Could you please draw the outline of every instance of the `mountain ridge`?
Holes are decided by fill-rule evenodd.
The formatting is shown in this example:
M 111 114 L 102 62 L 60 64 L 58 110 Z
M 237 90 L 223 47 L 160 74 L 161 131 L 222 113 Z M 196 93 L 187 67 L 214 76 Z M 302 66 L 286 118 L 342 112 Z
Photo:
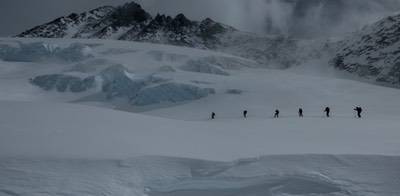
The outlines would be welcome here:
M 85 12 L 79 14 L 73 13 L 67 16 L 61 17 L 47 23 L 35 27 L 19 34 L 15 37 L 34 38 L 40 37 L 45 38 L 88 38 L 111 39 L 131 41 L 143 41 L 155 43 L 160 43 L 206 49 L 214 48 L 215 43 L 219 42 L 217 34 L 222 34 L 229 31 L 237 31 L 232 27 L 216 22 L 209 18 L 199 21 L 194 21 L 190 20 L 183 14 L 179 14 L 174 17 L 158 14 L 154 17 L 143 9 L 140 5 L 134 2 L 130 2 L 118 7 L 104 6 Z

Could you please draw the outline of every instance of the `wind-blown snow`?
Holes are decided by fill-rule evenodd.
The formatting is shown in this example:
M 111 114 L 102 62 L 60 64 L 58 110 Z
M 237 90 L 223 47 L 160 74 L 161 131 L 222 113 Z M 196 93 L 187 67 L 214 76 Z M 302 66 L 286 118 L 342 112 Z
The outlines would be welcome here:
M 7 45 L 0 45 L 0 59 L 5 61 L 18 62 L 34 62 L 54 60 L 67 61 L 72 62 L 81 61 L 86 59 L 92 56 L 91 48 L 89 46 L 76 43 L 64 48 L 60 47 L 56 45 L 48 44 L 42 42 L 30 43 L 26 43 L 16 42 L 17 46 L 15 47 Z

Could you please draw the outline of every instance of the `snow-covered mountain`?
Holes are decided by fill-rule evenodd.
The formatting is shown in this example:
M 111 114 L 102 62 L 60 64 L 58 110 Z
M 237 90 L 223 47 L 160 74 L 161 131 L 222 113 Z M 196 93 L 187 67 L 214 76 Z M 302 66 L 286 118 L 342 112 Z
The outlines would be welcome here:
M 62 17 L 48 23 L 41 25 L 17 35 L 17 37 L 21 37 L 68 38 L 88 38 L 111 39 L 152 42 L 200 48 L 214 48 L 219 41 L 217 35 L 236 30 L 234 28 L 216 22 L 208 18 L 202 21 L 191 21 L 182 14 L 173 17 L 162 15 L 158 15 L 153 18 L 150 14 L 145 11 L 139 4 L 132 2 L 119 7 L 102 7 L 86 12 L 79 14 L 72 14 L 68 16 Z
M 91 11 L 80 14 L 73 14 L 55 20 L 22 33 L 18 37 L 70 38 L 88 38 L 111 39 L 157 43 L 214 50 L 253 60 L 264 67 L 285 69 L 298 65 L 303 65 L 318 60 L 327 65 L 330 58 L 331 64 L 335 67 L 378 82 L 381 84 L 397 86 L 400 84 L 398 41 L 400 31 L 398 27 L 400 22 L 399 15 L 385 18 L 378 22 L 368 26 L 339 42 L 322 39 L 303 40 L 277 35 L 258 35 L 237 30 L 231 27 L 214 21 L 209 18 L 199 22 L 190 20 L 182 14 L 172 17 L 158 14 L 154 18 L 138 4 L 132 2 L 119 7 L 101 7 Z M 319 5 L 321 10 L 330 10 L 330 12 L 324 12 L 326 17 L 333 19 L 325 14 L 335 15 L 339 8 L 361 5 L 359 1 L 350 3 L 339 0 L 332 1 L 318 0 L 311 1 L 283 1 L 279 3 L 295 4 L 293 14 L 303 16 L 303 12 Z M 384 3 L 377 1 L 369 2 L 369 4 L 359 8 L 364 11 L 368 10 L 372 7 L 386 6 L 391 5 L 395 8 L 398 3 L 392 1 Z M 294 22 L 293 28 L 298 24 L 303 24 L 303 22 Z
M 322 39 L 303 40 L 282 36 L 286 33 L 281 32 L 276 35 L 258 35 L 237 30 L 229 26 L 214 21 L 208 18 L 200 22 L 191 20 L 180 14 L 175 17 L 157 14 L 154 18 L 138 4 L 133 2 L 119 7 L 101 7 L 91 11 L 59 18 L 51 22 L 21 33 L 16 37 L 67 38 L 87 38 L 110 39 L 156 43 L 184 46 L 218 51 L 253 60 L 266 67 L 284 69 L 318 60 L 332 59 L 334 66 L 360 75 L 373 77 L 382 84 L 396 84 L 400 82 L 396 72 L 397 68 L 396 48 L 398 33 L 396 29 L 399 16 L 388 17 L 377 23 L 365 28 L 339 43 Z M 338 14 L 342 17 L 350 17 L 349 13 L 357 7 L 358 12 L 370 13 L 376 10 L 390 10 L 400 6 L 396 1 L 381 2 L 380 0 L 369 1 L 363 6 L 364 1 L 349 2 L 340 0 L 328 1 L 324 0 L 302 1 L 303 0 L 289 1 L 279 1 L 279 8 L 286 4 L 290 5 L 294 19 L 289 19 L 294 23 L 289 25 L 293 34 L 309 34 L 300 29 L 296 25 L 309 29 L 305 22 L 295 20 L 311 20 L 310 18 L 319 18 L 324 21 L 312 22 L 333 26 L 333 16 Z M 307 15 L 309 10 L 314 10 L 315 14 L 321 13 L 321 17 L 312 17 Z M 270 33 L 279 32 L 271 26 Z M 278 2 L 268 1 L 272 7 Z M 338 11 L 344 8 L 348 11 Z
M 267 67 L 282 68 L 286 68 L 303 63 L 308 60 L 321 57 L 329 48 L 324 40 L 316 41 L 302 41 L 278 35 L 270 36 L 259 35 L 251 33 L 239 31 L 227 25 L 216 22 L 209 18 L 200 21 L 193 21 L 180 14 L 175 17 L 157 14 L 154 18 L 148 13 L 138 4 L 132 2 L 119 7 L 101 7 L 88 12 L 61 17 L 53 21 L 26 31 L 16 36 L 18 37 L 29 38 L 85 38 L 108 39 L 146 42 L 191 47 L 203 49 L 210 49 L 254 60 Z
M 331 62 L 338 69 L 353 73 L 370 80 L 385 84 L 392 85 L 399 87 L 400 83 L 400 15 L 395 15 L 383 19 L 371 25 L 367 26 L 360 31 L 340 42 L 335 57 Z

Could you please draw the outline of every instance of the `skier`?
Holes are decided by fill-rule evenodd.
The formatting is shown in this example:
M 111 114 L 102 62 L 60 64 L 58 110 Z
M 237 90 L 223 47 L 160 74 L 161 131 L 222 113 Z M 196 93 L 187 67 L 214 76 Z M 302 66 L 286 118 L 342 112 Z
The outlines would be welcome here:
M 215 119 L 216 115 L 214 112 L 212 112 L 211 117 L 211 119 Z
M 244 118 L 247 118 L 248 111 L 246 110 L 244 110 L 243 113 Z
M 330 108 L 328 107 L 326 107 L 324 111 L 326 113 L 326 117 L 328 117 L 329 119 L 330 115 Z
M 299 117 L 302 117 L 300 118 L 304 117 L 303 114 L 303 109 L 301 108 L 299 108 L 298 114 L 299 112 Z
M 354 109 L 357 113 L 357 117 L 360 118 L 362 117 L 361 114 L 363 110 L 361 107 L 357 107 Z
M 279 118 L 279 115 L 280 111 L 279 110 L 275 110 L 274 118 Z

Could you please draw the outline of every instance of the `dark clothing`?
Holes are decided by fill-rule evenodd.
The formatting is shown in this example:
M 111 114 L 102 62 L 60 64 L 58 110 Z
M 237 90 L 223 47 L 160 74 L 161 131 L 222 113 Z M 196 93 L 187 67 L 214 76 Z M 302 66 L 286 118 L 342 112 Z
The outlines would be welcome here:
M 303 110 L 304 109 L 300 108 L 298 114 L 299 112 L 299 117 L 303 117 Z
M 278 110 L 276 110 L 274 116 L 274 118 L 279 118 L 279 115 L 280 111 Z
M 324 111 L 325 111 L 326 115 L 326 117 L 328 117 L 329 119 L 330 115 L 330 108 L 328 107 L 326 107 Z
M 357 117 L 360 118 L 362 118 L 361 114 L 362 112 L 362 108 L 361 107 L 357 107 L 354 109 L 357 113 Z
M 215 119 L 216 114 L 213 112 L 211 115 L 211 119 Z
M 244 113 L 243 114 L 244 118 L 247 118 L 248 111 L 246 110 L 242 112 Z

